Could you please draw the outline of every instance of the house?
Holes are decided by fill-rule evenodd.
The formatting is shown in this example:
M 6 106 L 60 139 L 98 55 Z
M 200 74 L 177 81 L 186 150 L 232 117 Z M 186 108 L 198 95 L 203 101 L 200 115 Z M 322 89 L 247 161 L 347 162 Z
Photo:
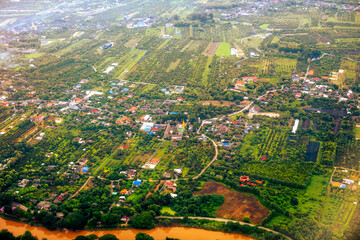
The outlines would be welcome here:
M 176 101 L 181 102 L 185 100 L 181 97 L 180 97 L 176 99 L 178 100 Z
M 53 170 L 57 167 L 54 165 L 48 165 L 46 168 L 46 170 Z
M 80 158 L 82 159 L 78 160 L 78 163 L 82 166 L 84 166 L 88 160 L 85 158 Z
M 162 176 L 165 178 L 171 178 L 171 173 L 165 172 L 164 172 Z
M 250 114 L 251 113 L 257 113 L 261 111 L 262 110 L 259 106 L 255 105 L 253 106 L 249 109 Z
M 121 221 L 128 222 L 130 219 L 130 217 L 126 216 L 122 216 L 121 219 Z
M 129 194 L 128 193 L 128 190 L 126 189 L 124 189 L 120 191 L 120 194 L 125 195 Z
M 127 171 L 127 177 L 130 178 L 134 178 L 136 175 L 136 170 L 132 169 L 131 169 Z
M 133 187 L 139 187 L 140 186 L 142 181 L 140 180 L 135 180 L 137 181 L 133 181 L 132 186 Z
M 170 190 L 174 192 L 176 192 L 177 188 L 176 190 L 176 184 L 173 182 L 166 182 L 165 186 L 166 184 L 166 189 Z
M 244 81 L 237 81 L 235 85 L 235 88 L 238 89 L 241 87 L 245 87 L 245 85 Z
M 250 178 L 249 177 L 244 175 L 245 176 L 241 176 L 240 178 L 240 181 L 243 182 L 250 181 Z
M 183 135 L 181 134 L 173 134 L 175 135 L 171 135 L 172 140 L 182 140 Z
M 179 169 L 174 169 L 175 174 L 181 175 L 180 174 L 182 173 L 182 169 L 181 168 Z
M 46 210 L 50 210 L 50 207 L 52 203 L 47 201 L 42 201 L 38 203 L 36 207 L 37 209 L 42 210 L 42 209 Z
M 37 115 L 39 116 L 35 117 L 35 121 L 38 122 L 44 121 L 43 120 L 45 117 L 42 115 Z
M 251 81 L 255 82 L 258 81 L 258 78 L 253 76 L 249 77 L 242 77 L 242 81 L 243 80 L 247 82 Z
M 23 179 L 19 184 L 18 182 L 18 186 L 23 188 L 26 187 L 26 186 L 29 182 L 31 180 L 25 179 Z
M 150 160 L 149 164 L 155 164 L 155 165 L 159 163 L 160 160 L 155 158 L 151 159 L 153 160 Z

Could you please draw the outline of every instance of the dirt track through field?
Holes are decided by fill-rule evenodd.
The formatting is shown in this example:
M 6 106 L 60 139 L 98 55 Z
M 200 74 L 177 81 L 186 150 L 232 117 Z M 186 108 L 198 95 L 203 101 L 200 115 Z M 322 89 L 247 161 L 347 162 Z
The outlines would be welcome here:
M 223 218 L 233 219 L 237 219 L 242 220 L 243 217 L 249 217 L 252 223 L 260 224 L 263 219 L 271 212 L 266 208 L 253 196 L 247 194 L 236 192 L 227 188 L 222 184 L 215 182 L 208 181 L 204 186 L 200 192 L 194 192 L 194 195 L 216 194 L 223 195 L 225 199 L 224 203 L 219 207 L 216 213 L 216 217 Z

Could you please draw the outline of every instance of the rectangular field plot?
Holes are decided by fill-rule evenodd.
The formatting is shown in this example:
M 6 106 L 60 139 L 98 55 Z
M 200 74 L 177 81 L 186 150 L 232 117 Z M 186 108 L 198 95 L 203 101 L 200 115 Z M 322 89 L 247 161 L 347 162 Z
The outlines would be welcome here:
M 206 56 L 214 56 L 217 51 L 218 47 L 220 46 L 220 42 L 211 42 L 211 44 L 210 42 L 206 48 L 205 47 L 204 54 Z
M 229 43 L 227 42 L 222 42 L 219 46 L 216 52 L 216 55 L 219 56 L 230 56 L 231 54 L 230 49 L 231 47 Z

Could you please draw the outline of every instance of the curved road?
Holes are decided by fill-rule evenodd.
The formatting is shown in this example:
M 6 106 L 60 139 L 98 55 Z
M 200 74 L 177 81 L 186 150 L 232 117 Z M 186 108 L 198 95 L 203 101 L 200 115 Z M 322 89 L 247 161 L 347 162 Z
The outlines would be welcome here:
M 187 217 L 190 219 L 208 220 L 212 221 L 228 223 L 227 222 L 239 223 L 241 225 L 248 225 L 253 227 L 257 227 L 260 229 L 266 230 L 266 231 L 281 235 L 285 237 L 289 240 L 293 240 L 291 238 L 279 232 L 275 231 L 271 229 L 260 226 L 254 224 L 248 223 L 241 221 L 232 220 L 220 218 L 199 217 L 198 217 Z M 173 219 L 182 219 L 185 217 L 175 217 L 161 216 L 157 216 L 156 219 L 162 218 Z
M 215 148 L 215 155 L 210 163 L 196 176 L 192 178 L 195 179 L 196 179 L 200 177 L 213 162 L 217 159 L 218 153 L 218 149 L 217 145 L 214 140 L 213 140 L 205 135 L 205 137 L 211 140 Z

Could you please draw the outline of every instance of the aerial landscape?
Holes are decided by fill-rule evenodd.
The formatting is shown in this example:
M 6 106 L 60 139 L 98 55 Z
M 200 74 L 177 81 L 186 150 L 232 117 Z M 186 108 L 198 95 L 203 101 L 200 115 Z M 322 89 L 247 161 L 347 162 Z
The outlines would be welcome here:
M 195 0 L 1 0 L 0 5 L 0 239 L 133 240 L 184 240 L 197 239 L 278 240 L 360 239 L 360 2 L 356 0 Z

